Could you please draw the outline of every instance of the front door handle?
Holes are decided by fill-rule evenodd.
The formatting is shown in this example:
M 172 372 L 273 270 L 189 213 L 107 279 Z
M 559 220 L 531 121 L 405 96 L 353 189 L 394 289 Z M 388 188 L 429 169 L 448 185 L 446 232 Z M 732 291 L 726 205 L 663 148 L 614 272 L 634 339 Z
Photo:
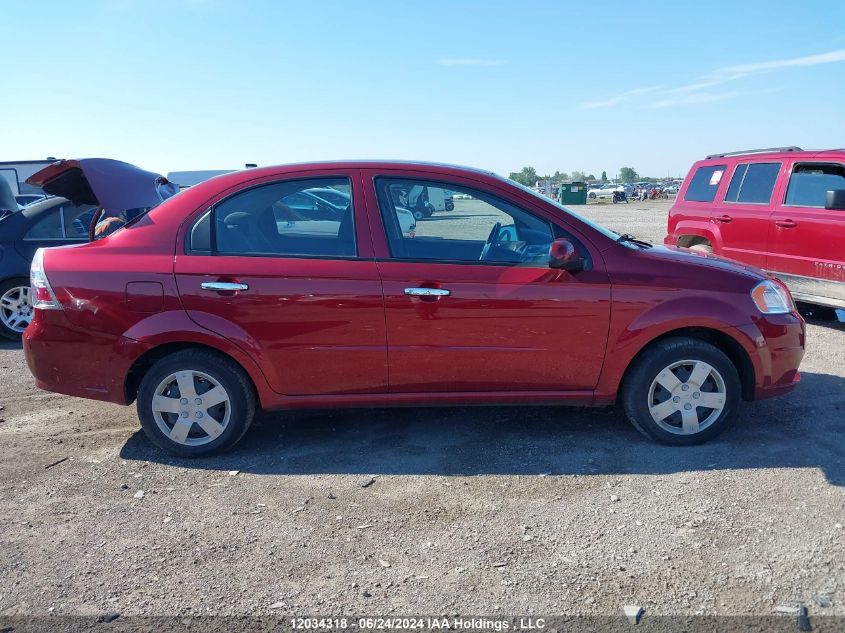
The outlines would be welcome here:
M 201 289 L 222 292 L 228 292 L 248 290 L 248 284 L 235 282 L 203 282 L 201 285 Z
M 725 214 L 717 217 L 711 217 L 711 220 L 722 223 L 729 223 L 734 219 L 730 216 Z
M 404 295 L 424 297 L 437 297 L 448 296 L 451 294 L 450 290 L 437 288 L 415 287 L 417 288 L 404 288 Z
M 798 225 L 796 222 L 790 219 L 780 220 L 775 222 L 775 225 L 782 228 L 794 228 Z

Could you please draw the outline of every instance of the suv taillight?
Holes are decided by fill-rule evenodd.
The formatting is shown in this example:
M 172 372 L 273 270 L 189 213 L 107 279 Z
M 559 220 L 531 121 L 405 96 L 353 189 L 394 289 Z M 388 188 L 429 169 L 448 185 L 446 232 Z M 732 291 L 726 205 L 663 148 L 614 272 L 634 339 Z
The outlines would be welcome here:
M 50 285 L 43 266 L 43 254 L 45 249 L 39 248 L 36 252 L 31 264 L 30 276 L 33 308 L 38 309 L 51 310 L 62 309 Z

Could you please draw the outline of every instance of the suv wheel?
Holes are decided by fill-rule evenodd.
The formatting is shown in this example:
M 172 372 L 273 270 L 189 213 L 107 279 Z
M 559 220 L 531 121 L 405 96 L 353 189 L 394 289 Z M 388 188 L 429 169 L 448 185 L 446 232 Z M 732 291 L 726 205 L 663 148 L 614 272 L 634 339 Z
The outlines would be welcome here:
M 142 379 L 137 398 L 137 411 L 145 434 L 157 446 L 176 455 L 187 457 L 209 455 L 227 450 L 240 440 L 251 424 L 255 411 L 256 399 L 249 379 L 240 367 L 222 355 L 204 350 L 186 350 L 169 355 L 155 363 Z
M 621 402 L 630 421 L 645 436 L 662 443 L 672 445 L 692 445 L 711 439 L 724 430 L 734 417 L 739 404 L 741 389 L 739 376 L 735 366 L 723 352 L 707 342 L 690 338 L 671 338 L 657 343 L 643 353 L 630 369 L 622 387 Z
M 31 300 L 29 280 L 24 278 L 15 278 L 0 284 L 0 335 L 11 340 L 20 340 L 23 332 L 32 320 L 33 314 L 33 308 Z

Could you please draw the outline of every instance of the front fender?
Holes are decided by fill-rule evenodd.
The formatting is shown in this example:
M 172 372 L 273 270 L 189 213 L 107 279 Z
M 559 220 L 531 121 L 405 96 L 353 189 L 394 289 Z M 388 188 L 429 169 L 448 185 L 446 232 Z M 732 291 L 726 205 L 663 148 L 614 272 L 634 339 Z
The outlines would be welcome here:
M 653 341 L 672 332 L 693 329 L 714 331 L 729 337 L 743 348 L 750 358 L 756 375 L 761 375 L 765 370 L 751 337 L 741 335 L 739 328 L 746 333 L 752 326 L 750 316 L 726 298 L 714 298 L 712 293 L 702 293 L 691 291 L 673 299 L 666 300 L 627 319 L 624 311 L 615 309 L 611 325 L 605 363 L 595 393 L 596 404 L 606 404 L 614 401 L 625 372 L 638 354 Z M 614 305 L 625 304 L 624 292 L 614 295 Z

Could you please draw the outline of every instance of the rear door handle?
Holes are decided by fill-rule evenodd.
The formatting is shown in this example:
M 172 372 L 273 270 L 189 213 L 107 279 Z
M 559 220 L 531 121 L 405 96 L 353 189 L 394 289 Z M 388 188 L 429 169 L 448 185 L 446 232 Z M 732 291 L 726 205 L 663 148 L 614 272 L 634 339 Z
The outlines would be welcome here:
M 783 228 L 794 228 L 798 225 L 796 222 L 790 219 L 780 220 L 775 222 L 776 226 Z
M 725 214 L 725 215 L 720 216 L 716 217 L 711 217 L 711 220 L 716 222 L 725 223 L 729 223 L 734 219 L 730 216 Z
M 248 284 L 235 282 L 204 282 L 200 285 L 202 289 L 214 291 L 226 291 L 230 292 L 248 290 Z
M 433 288 L 417 287 L 415 288 L 404 288 L 404 295 L 426 297 L 437 297 L 448 296 L 452 293 L 447 289 Z

